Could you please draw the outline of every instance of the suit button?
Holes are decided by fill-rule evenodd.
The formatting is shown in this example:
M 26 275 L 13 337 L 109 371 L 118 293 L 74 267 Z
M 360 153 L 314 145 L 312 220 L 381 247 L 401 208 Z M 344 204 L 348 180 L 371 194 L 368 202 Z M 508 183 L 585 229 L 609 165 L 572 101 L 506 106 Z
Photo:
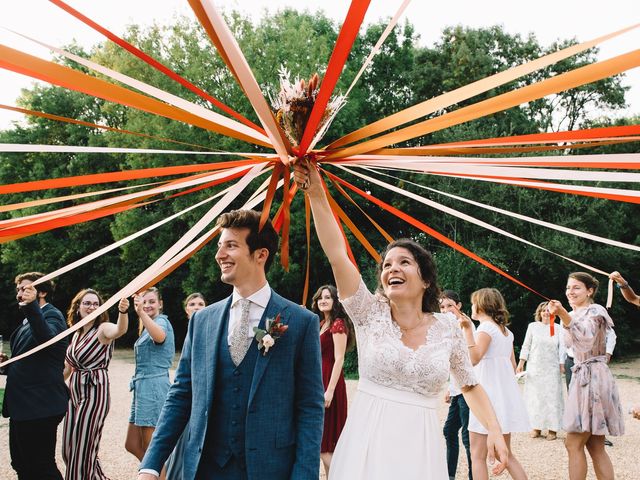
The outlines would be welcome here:
M 235 437 L 233 437 L 229 440 L 231 440 L 231 443 L 235 443 L 237 442 L 237 438 Z
M 237 370 L 235 370 L 233 374 L 235 376 L 239 376 L 240 374 L 241 373 Z
M 232 420 L 232 422 L 231 422 L 233 426 L 236 426 L 238 422 L 236 420 Z
M 238 404 L 233 404 L 232 407 L 232 409 L 238 409 Z
M 237 393 L 238 392 L 240 391 L 240 388 L 238 387 L 234 387 L 233 392 Z

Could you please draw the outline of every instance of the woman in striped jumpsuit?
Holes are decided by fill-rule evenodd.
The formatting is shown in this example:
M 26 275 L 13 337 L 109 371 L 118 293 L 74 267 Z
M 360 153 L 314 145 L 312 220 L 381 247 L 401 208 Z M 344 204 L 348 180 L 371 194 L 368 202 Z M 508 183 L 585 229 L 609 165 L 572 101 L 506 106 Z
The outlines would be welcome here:
M 129 301 L 123 297 L 118 305 L 119 313 L 117 324 L 110 323 L 106 311 L 74 333 L 66 354 L 65 369 L 65 379 L 69 379 L 70 398 L 66 415 L 63 425 L 63 459 L 66 465 L 65 480 L 107 480 L 97 457 L 104 423 L 110 407 L 110 394 L 108 373 L 107 369 L 113 353 L 113 341 L 126 333 L 128 326 L 128 313 Z M 83 289 L 73 299 L 67 314 L 67 319 L 69 326 L 76 324 L 104 303 L 97 291 L 90 289 Z

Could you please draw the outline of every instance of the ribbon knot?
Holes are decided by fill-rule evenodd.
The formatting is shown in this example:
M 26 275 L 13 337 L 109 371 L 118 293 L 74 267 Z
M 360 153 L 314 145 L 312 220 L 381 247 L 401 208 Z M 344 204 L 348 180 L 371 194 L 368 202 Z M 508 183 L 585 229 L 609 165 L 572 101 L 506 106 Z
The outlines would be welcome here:
M 581 362 L 576 362 L 572 368 L 573 375 L 575 376 L 581 387 L 588 385 L 591 379 L 591 365 L 594 363 L 601 362 L 606 363 L 606 356 L 605 355 L 593 357 Z

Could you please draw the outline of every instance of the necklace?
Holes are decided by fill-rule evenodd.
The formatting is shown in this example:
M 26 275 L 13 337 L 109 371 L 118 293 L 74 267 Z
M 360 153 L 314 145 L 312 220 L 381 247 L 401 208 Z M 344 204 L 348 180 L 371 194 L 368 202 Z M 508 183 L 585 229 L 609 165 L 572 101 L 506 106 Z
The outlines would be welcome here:
M 393 320 L 395 322 L 402 334 L 406 334 L 406 333 L 417 329 L 423 326 L 424 326 L 426 319 L 427 321 L 427 316 L 423 314 L 422 315 L 422 316 L 413 327 L 404 327 L 400 325 L 397 321 Z

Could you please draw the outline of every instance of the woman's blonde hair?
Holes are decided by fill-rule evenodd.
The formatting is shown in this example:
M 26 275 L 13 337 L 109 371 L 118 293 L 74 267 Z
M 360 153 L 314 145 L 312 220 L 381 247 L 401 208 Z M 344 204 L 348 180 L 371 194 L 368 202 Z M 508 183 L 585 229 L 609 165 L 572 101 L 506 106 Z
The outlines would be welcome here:
M 162 296 L 158 288 L 155 287 L 151 287 L 138 294 L 142 297 L 149 293 L 155 293 L 157 297 L 159 302 L 162 302 Z M 139 316 L 138 318 L 138 333 L 139 337 L 141 335 L 143 330 L 144 330 L 144 325 Z M 162 306 L 160 306 L 160 312 L 162 312 Z
M 537 323 L 542 321 L 542 313 L 546 310 L 548 303 L 549 302 L 545 301 L 539 304 L 536 309 L 534 315 L 534 319 Z
M 506 303 L 501 293 L 496 288 L 483 288 L 472 293 L 471 298 L 471 302 L 476 306 L 476 311 L 484 313 L 492 318 L 500 327 L 504 334 L 506 327 L 510 324 L 509 317 L 509 313 L 506 306 Z

